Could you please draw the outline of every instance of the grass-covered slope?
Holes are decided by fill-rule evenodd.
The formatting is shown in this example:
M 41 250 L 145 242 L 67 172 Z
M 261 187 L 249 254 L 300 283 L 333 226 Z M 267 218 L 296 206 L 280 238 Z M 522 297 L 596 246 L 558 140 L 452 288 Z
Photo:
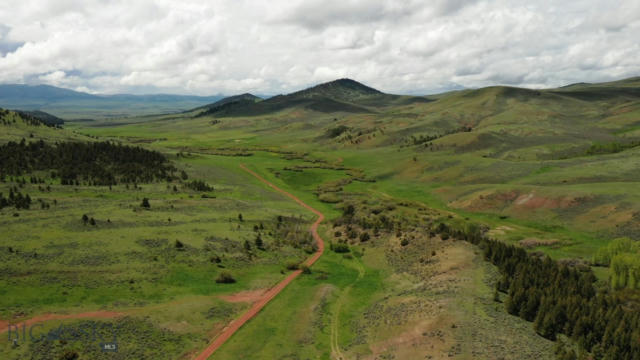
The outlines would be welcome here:
M 599 246 L 599 240 L 622 236 L 640 237 L 638 222 L 640 192 L 637 180 L 640 131 L 640 102 L 637 97 L 637 78 L 602 84 L 580 84 L 558 89 L 535 90 L 496 86 L 482 89 L 457 91 L 414 102 L 380 102 L 377 107 L 365 105 L 364 99 L 389 96 L 348 81 L 342 80 L 246 106 L 237 103 L 238 110 L 193 119 L 188 116 L 153 120 L 117 130 L 91 128 L 90 133 L 107 134 L 145 133 L 152 138 L 168 137 L 157 145 L 177 147 L 188 142 L 193 149 L 246 149 L 267 148 L 298 151 L 311 151 L 319 156 L 343 160 L 344 165 L 359 168 L 378 183 L 370 186 L 399 196 L 405 193 L 446 209 L 503 218 L 514 231 L 504 231 L 503 237 L 516 241 L 536 236 L 558 241 L 546 251 L 563 256 L 577 255 L 586 257 Z M 367 111 L 326 113 L 308 108 L 308 99 L 326 99 L 327 94 L 342 94 L 336 101 L 351 101 L 365 107 Z M 586 91 L 601 94 L 587 98 L 577 93 Z
M 261 98 L 249 93 L 243 94 L 227 97 L 210 104 L 205 105 L 189 111 L 199 112 L 196 114 L 199 116 L 203 116 L 215 114 L 228 107 L 234 104 L 242 103 L 243 105 L 249 103 L 263 100 Z

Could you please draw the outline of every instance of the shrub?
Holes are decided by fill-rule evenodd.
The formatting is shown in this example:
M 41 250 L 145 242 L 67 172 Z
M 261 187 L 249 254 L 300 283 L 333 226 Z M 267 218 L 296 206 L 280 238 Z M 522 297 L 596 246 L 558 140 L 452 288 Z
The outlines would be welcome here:
M 355 208 L 352 204 L 348 204 L 343 210 L 343 216 L 348 217 L 353 216 L 355 213 Z
M 303 274 L 311 274 L 311 269 L 306 265 L 301 265 L 301 269 Z
M 263 250 L 264 250 L 264 243 L 261 237 L 260 233 L 258 233 L 255 239 L 255 244 L 258 249 Z
M 617 255 L 625 253 L 640 253 L 640 245 L 629 238 L 624 237 L 615 239 L 610 242 L 605 246 L 599 249 L 596 253 L 593 261 L 594 265 L 598 265 L 609 266 L 613 258 Z
M 327 137 L 332 138 L 338 137 L 339 136 L 345 132 L 349 130 L 349 127 L 342 125 L 335 127 L 327 130 L 326 133 Z
M 226 284 L 235 283 L 236 281 L 230 273 L 226 271 L 222 271 L 218 276 L 215 281 L 217 282 L 215 283 L 222 283 Z
M 197 180 L 192 180 L 192 181 L 185 184 L 187 188 L 197 191 L 204 192 L 209 192 L 214 190 L 214 188 L 208 184 L 203 181 Z
M 150 206 L 149 199 L 145 197 L 145 199 L 144 197 L 141 203 L 141 206 L 144 208 L 150 208 Z
M 288 264 L 287 262 L 286 269 L 289 270 L 298 270 L 300 265 L 296 262 L 289 262 Z
M 370 235 L 366 232 L 364 232 L 360 234 L 360 240 L 361 242 L 365 242 L 369 240 L 370 239 Z
M 402 247 L 403 246 L 407 246 L 409 244 L 409 240 L 405 238 L 403 238 L 400 243 Z
M 71 350 L 67 350 L 58 358 L 61 360 L 75 360 L 79 359 L 79 354 L 76 352 Z
M 347 244 L 339 243 L 333 245 L 333 251 L 337 253 L 346 253 L 350 252 L 350 249 L 348 245 Z

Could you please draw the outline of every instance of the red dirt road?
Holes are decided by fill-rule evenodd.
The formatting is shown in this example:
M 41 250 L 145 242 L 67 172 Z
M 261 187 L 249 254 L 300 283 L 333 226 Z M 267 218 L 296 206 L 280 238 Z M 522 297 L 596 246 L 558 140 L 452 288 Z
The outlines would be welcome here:
M 194 359 L 198 360 L 206 360 L 222 345 L 243 325 L 252 318 L 257 315 L 262 308 L 278 294 L 292 281 L 301 274 L 301 270 L 296 270 L 275 286 L 263 294 L 260 299 L 253 303 L 252 307 L 246 312 L 238 318 L 234 320 L 226 327 L 222 331 L 204 351 Z M 275 190 L 292 199 L 303 207 L 317 215 L 318 219 L 311 225 L 310 230 L 314 239 L 316 240 L 318 249 L 315 253 L 304 262 L 305 265 L 310 266 L 317 261 L 324 251 L 324 242 L 317 232 L 318 225 L 324 220 L 324 215 L 305 203 L 295 196 L 279 188 L 242 164 L 241 168 L 255 177 Z
M 24 325 L 29 326 L 38 323 L 53 320 L 71 319 L 92 318 L 101 318 L 103 319 L 119 317 L 124 315 L 123 313 L 106 311 L 93 311 L 95 312 L 90 312 L 71 314 L 46 314 L 42 315 L 26 320 L 10 324 L 15 325 L 22 327 Z M 9 322 L 0 320 L 0 334 L 8 331 Z

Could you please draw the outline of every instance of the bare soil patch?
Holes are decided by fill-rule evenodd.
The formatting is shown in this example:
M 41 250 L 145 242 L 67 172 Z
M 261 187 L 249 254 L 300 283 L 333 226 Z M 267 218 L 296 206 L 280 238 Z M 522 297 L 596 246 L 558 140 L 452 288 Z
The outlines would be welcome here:
M 519 245 L 523 247 L 524 248 L 528 249 L 540 246 L 552 246 L 560 244 L 560 240 L 556 239 L 541 239 L 533 237 L 529 238 L 526 238 L 519 241 Z
M 237 293 L 229 295 L 222 295 L 218 297 L 228 302 L 236 303 L 239 302 L 253 303 L 260 299 L 269 289 L 265 288 L 266 289 L 261 289 L 241 291 Z

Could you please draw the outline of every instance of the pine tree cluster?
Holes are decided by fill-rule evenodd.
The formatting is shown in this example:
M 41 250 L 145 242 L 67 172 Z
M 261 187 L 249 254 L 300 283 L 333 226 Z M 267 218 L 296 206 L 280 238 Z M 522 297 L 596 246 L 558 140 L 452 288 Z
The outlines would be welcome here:
M 19 175 L 44 170 L 52 170 L 52 176 L 60 177 L 62 185 L 78 185 L 81 181 L 90 185 L 115 185 L 119 183 L 144 183 L 156 181 L 169 180 L 176 178 L 174 174 L 177 170 L 161 153 L 140 148 L 108 142 L 94 142 L 90 143 L 76 142 L 59 142 L 52 145 L 41 140 L 27 143 L 24 138 L 19 143 L 12 141 L 0 146 L 0 178 L 9 175 Z
M 12 111 L 5 109 L 0 108 L 0 122 L 4 125 L 9 125 L 16 122 L 15 118 L 12 120 L 8 117 L 12 114 L 16 115 L 16 117 L 21 118 L 24 123 L 30 126 L 38 127 L 43 125 L 49 127 L 55 127 L 60 128 L 61 124 L 53 122 L 48 122 L 26 112 L 16 111 Z M 61 120 L 54 117 L 50 115 L 46 114 L 50 117 L 61 121 Z
M 11 187 L 7 198 L 5 198 L 3 193 L 0 193 L 0 209 L 7 207 L 14 206 L 17 210 L 24 209 L 29 209 L 32 201 L 31 197 L 27 194 L 23 194 L 19 191 L 17 187 Z
M 196 191 L 209 192 L 214 190 L 214 188 L 203 181 L 199 180 L 193 180 L 185 184 L 186 187 Z
M 563 334 L 571 338 L 583 349 L 591 353 L 594 359 L 617 360 L 627 360 L 640 359 L 640 308 L 624 291 L 613 291 L 606 287 L 598 290 L 594 285 L 596 278 L 589 267 L 579 269 L 558 263 L 549 258 L 528 254 L 524 249 L 495 240 L 489 239 L 476 227 L 463 230 L 449 229 L 446 225 L 440 228 L 456 237 L 464 239 L 479 246 L 483 251 L 485 259 L 498 267 L 502 275 L 497 288 L 509 295 L 505 305 L 508 312 L 534 323 L 534 330 L 543 337 L 554 340 L 558 334 Z

